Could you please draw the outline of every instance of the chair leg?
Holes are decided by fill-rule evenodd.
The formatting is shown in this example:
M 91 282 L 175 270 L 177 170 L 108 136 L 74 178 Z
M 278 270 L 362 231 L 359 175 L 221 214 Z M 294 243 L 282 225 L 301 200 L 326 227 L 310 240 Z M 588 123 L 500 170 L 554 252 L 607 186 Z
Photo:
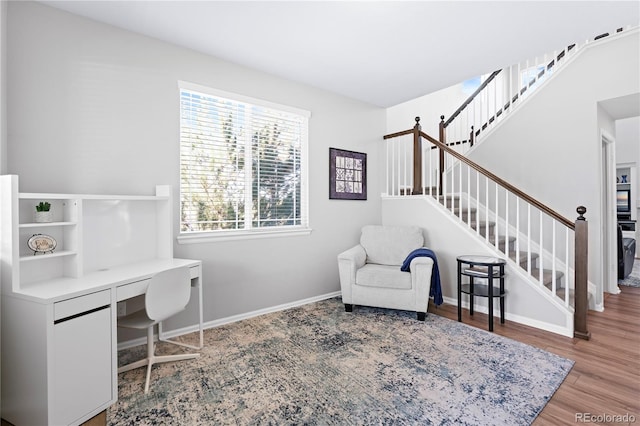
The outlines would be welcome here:
M 426 313 L 424 312 L 417 312 L 417 320 L 420 321 L 425 321 L 426 317 Z
M 151 360 L 154 356 L 155 351 L 154 334 L 154 326 L 152 326 L 147 328 L 147 358 Z
M 154 327 L 149 327 L 147 330 L 147 358 L 134 362 L 118 368 L 118 373 L 124 372 L 144 366 L 147 366 L 144 393 L 148 395 L 150 386 L 150 378 L 152 366 L 159 363 L 177 361 L 196 358 L 200 356 L 200 353 L 192 354 L 164 355 L 158 356 L 155 355 L 154 333 Z
M 345 312 L 352 312 L 353 310 L 353 305 L 351 304 L 344 304 L 345 310 Z
M 140 360 L 123 366 L 118 368 L 118 373 L 120 373 L 128 371 L 144 366 L 148 365 L 149 360 L 147 358 Z
M 201 355 L 199 354 L 188 354 L 170 355 L 154 356 L 150 359 L 148 364 L 146 377 L 145 388 L 145 394 L 149 393 L 150 376 L 152 367 L 153 365 L 168 362 L 170 362 L 191 359 L 197 358 Z
M 153 366 L 153 361 L 150 361 L 147 367 L 145 384 L 144 393 L 147 394 L 149 393 L 150 378 L 152 366 Z
M 153 337 L 154 326 L 152 326 L 147 328 L 147 356 L 148 362 L 147 367 L 145 384 L 144 393 L 148 394 L 149 390 L 150 378 L 151 371 L 155 358 L 155 354 L 154 356 L 155 351 L 154 336 Z
M 143 366 L 148 366 L 148 371 L 150 368 L 150 364 L 154 356 L 154 352 L 153 327 L 147 328 L 147 358 L 133 362 L 118 368 L 118 373 L 129 371 Z

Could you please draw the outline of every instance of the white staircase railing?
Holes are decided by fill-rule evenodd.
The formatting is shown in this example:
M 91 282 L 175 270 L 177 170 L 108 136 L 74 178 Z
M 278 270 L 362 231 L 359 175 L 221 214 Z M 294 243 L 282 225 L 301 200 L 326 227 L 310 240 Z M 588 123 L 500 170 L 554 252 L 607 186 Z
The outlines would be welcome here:
M 586 259 L 586 224 L 583 214 L 587 211 L 583 206 L 576 209 L 580 215 L 575 223 L 473 162 L 463 155 L 421 131 L 418 117 L 413 129 L 385 136 L 385 139 L 395 139 L 387 144 L 386 167 L 386 196 L 399 197 L 418 195 L 435 197 L 445 209 L 458 218 L 460 225 L 468 228 L 528 274 L 536 285 L 547 290 L 551 297 L 558 297 L 567 309 L 575 309 L 574 329 L 576 337 L 589 338 L 589 333 L 586 329 L 587 292 Z
M 440 139 L 460 152 L 465 153 L 475 144 L 480 142 L 482 136 L 497 125 L 543 82 L 570 61 L 568 60 L 589 45 L 621 32 L 624 28 L 618 28 L 614 30 L 584 41 L 570 45 L 563 49 L 540 56 L 528 59 L 488 75 L 477 90 L 445 121 L 445 116 L 441 116 L 441 128 L 446 129 L 446 138 Z M 624 30 L 631 29 L 627 26 Z

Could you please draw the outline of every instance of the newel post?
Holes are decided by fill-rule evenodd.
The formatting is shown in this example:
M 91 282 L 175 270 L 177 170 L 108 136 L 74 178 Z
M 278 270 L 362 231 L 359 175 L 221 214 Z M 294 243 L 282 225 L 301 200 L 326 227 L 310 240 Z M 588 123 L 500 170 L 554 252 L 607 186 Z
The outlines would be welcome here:
M 574 318 L 574 337 L 589 340 L 591 334 L 587 329 L 588 291 L 588 223 L 585 218 L 586 208 L 580 205 L 576 210 L 579 215 L 575 222 L 575 295 Z
M 413 184 L 412 195 L 419 195 L 423 194 L 422 185 L 422 163 L 421 136 L 420 134 L 421 130 L 420 121 L 420 117 L 415 117 L 416 124 L 413 129 Z
M 439 148 L 439 177 L 438 181 L 439 189 L 439 194 L 443 195 L 442 194 L 443 188 L 443 182 L 442 182 L 444 171 L 445 161 L 444 154 L 444 150 L 441 148 Z M 439 139 L 442 144 L 446 145 L 446 129 L 444 120 L 445 116 L 441 115 L 441 120 L 439 124 Z

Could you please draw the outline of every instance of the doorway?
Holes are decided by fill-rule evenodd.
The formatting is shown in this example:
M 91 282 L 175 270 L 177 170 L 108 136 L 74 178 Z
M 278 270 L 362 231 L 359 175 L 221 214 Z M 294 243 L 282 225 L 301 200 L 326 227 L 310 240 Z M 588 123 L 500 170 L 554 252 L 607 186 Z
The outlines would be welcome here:
M 601 231 L 602 239 L 602 275 L 603 291 L 615 294 L 621 293 L 617 281 L 617 222 L 615 198 L 616 180 L 616 166 L 615 143 L 614 137 L 601 128 L 602 164 L 602 176 L 601 191 L 602 197 L 601 201 L 602 211 Z

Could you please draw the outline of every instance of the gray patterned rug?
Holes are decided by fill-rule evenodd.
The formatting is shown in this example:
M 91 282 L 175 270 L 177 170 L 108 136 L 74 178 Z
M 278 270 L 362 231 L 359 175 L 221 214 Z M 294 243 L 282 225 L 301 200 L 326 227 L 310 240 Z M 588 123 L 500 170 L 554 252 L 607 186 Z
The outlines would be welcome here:
M 634 287 L 640 287 L 640 259 L 635 259 L 633 267 L 631 272 L 629 276 L 623 280 L 619 280 L 617 284 Z
M 371 308 L 355 307 L 353 313 L 346 313 L 339 297 L 230 324 L 205 331 L 205 346 L 199 359 L 165 364 L 153 368 L 150 394 L 143 394 L 145 368 L 119 374 L 119 401 L 108 410 L 108 425 L 295 425 L 299 424 L 324 425 L 414 425 L 418 424 L 527 425 L 533 421 L 571 370 L 574 362 L 542 350 L 429 313 L 425 322 L 416 321 L 415 313 Z M 144 357 L 146 349 L 142 346 L 119 352 L 119 365 Z M 162 343 L 156 353 L 180 353 L 182 348 Z

